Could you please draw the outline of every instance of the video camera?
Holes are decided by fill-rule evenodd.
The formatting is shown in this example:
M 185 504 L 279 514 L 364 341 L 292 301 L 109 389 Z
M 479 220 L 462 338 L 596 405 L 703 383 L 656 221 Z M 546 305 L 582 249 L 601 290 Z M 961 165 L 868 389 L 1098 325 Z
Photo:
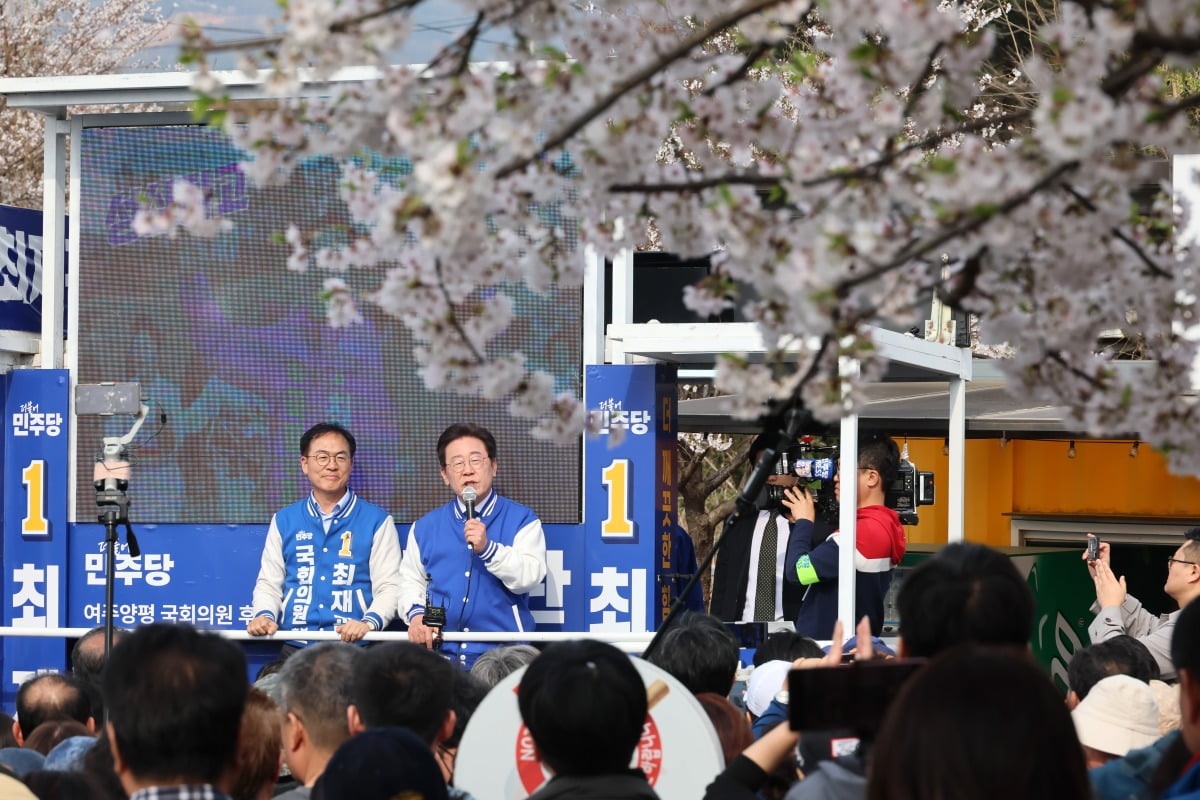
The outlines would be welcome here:
M 917 506 L 934 504 L 934 473 L 918 471 L 913 463 L 909 461 L 906 452 L 901 458 L 896 477 L 885 493 L 885 505 L 897 511 L 903 525 L 918 525 Z

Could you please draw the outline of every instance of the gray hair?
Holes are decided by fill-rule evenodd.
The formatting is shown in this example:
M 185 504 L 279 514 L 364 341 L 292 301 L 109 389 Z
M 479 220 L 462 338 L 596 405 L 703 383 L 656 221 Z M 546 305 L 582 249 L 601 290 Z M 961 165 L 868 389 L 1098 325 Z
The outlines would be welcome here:
M 488 686 L 493 687 L 510 674 L 531 662 L 539 655 L 539 651 L 531 645 L 512 645 L 490 649 L 479 655 L 469 672 Z
M 286 660 L 278 672 L 279 706 L 284 713 L 294 713 L 302 720 L 316 747 L 331 750 L 350 737 L 346 711 L 351 702 L 354 668 L 355 661 L 360 654 L 360 648 L 343 642 L 324 642 L 301 649 Z

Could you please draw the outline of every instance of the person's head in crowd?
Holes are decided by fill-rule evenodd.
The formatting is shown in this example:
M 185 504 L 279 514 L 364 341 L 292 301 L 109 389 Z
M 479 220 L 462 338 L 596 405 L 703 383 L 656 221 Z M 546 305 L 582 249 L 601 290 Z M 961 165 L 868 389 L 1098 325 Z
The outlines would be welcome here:
M 1111 675 L 1128 675 L 1146 683 L 1159 677 L 1160 671 L 1157 663 L 1147 647 L 1135 638 L 1127 635 L 1119 635 L 1107 640 L 1090 645 L 1076 652 L 1068 664 L 1068 687 L 1067 704 L 1069 709 L 1074 709 L 1100 680 Z
M 814 640 L 791 630 L 781 630 L 770 633 L 756 649 L 752 662 L 756 668 L 769 661 L 780 660 L 790 662 L 800 658 L 820 658 L 824 656 L 824 652 L 819 644 Z
M 248 689 L 245 657 L 237 645 L 217 635 L 201 632 L 188 625 L 150 624 L 133 631 L 113 649 L 104 678 L 104 697 L 109 716 L 108 731 L 115 770 L 128 793 L 154 786 L 212 784 L 227 790 L 235 757 L 240 723 Z
M 15 728 L 14 724 L 15 720 L 12 716 L 4 712 L 0 712 L 0 748 L 19 747 L 20 745 L 17 740 L 14 732 Z
M 752 732 L 746 716 L 725 697 L 714 693 L 705 692 L 695 696 L 706 713 L 716 732 L 721 745 L 725 763 L 729 764 L 754 741 Z
M 922 562 L 903 578 L 897 598 L 901 629 L 898 651 L 901 656 L 930 657 L 957 644 L 970 643 L 1000 645 L 1027 648 L 1032 634 L 1035 606 L 1031 589 L 1007 556 L 978 543 L 962 542 L 945 545 L 932 557 Z
M 24 778 L 24 783 L 39 800 L 95 800 L 102 795 L 102 791 L 91 777 L 83 773 L 47 770 L 37 770 L 27 774 Z
M 71 674 L 86 686 L 92 705 L 92 717 L 98 721 L 103 720 L 103 705 L 101 688 L 105 658 L 105 626 L 98 626 L 88 631 L 74 643 L 71 653 Z M 113 628 L 112 641 L 114 647 L 128 631 L 121 628 Z
M 747 711 L 755 718 L 761 716 L 779 692 L 785 687 L 788 673 L 792 667 L 792 661 L 773 660 L 756 667 L 747 680 L 745 703 Z M 822 656 L 825 654 L 818 649 Z
M 271 797 L 282 767 L 282 745 L 279 708 L 265 693 L 255 687 L 249 687 L 239 730 L 236 768 L 230 793 L 232 800 L 267 800 Z
M 128 795 L 119 777 L 116 773 L 111 749 L 107 733 L 98 736 L 94 745 L 84 753 L 81 771 L 90 776 L 100 791 L 97 797 L 106 800 L 127 800 Z
M 1158 709 L 1154 694 L 1147 683 L 1129 675 L 1115 674 L 1098 681 L 1087 695 L 1070 713 L 1089 768 L 1126 755 L 1131 750 L 1147 747 L 1159 738 Z
M 1177 618 L 1171 646 L 1171 657 L 1179 677 L 1180 691 L 1181 733 L 1189 752 L 1193 754 L 1200 753 L 1200 602 L 1193 602 L 1184 607 Z
M 493 687 L 510 674 L 531 662 L 537 656 L 539 651 L 531 645 L 513 645 L 493 648 L 480 654 L 472 666 L 470 672 L 489 687 Z
M 40 753 L 31 749 L 22 747 L 0 749 L 0 770 L 6 770 L 11 774 L 20 777 L 32 771 L 44 768 L 45 757 Z
M 26 738 L 24 746 L 40 753 L 45 756 L 54 748 L 68 738 L 93 736 L 94 732 L 82 723 L 72 720 L 57 719 L 43 722 Z
M 1044 672 L 1024 654 L 1011 647 L 964 646 L 944 652 L 910 677 L 885 715 L 868 764 L 867 800 L 925 800 L 960 797 L 975 800 L 1012 800 L 1018 798 L 1057 800 L 1090 800 L 1091 791 L 1074 725 L 1059 693 Z
M 349 728 L 352 736 L 371 728 L 397 726 L 410 728 L 431 747 L 447 738 L 454 729 L 455 715 L 452 709 L 453 665 L 439 654 L 411 642 L 389 642 L 366 649 L 357 659 L 352 687 L 352 702 L 348 711 Z
M 541 761 L 558 776 L 588 776 L 627 772 L 635 748 L 641 736 L 648 709 L 646 687 L 630 658 L 612 645 L 592 640 L 576 640 L 552 644 L 526 668 L 518 688 L 518 705 L 521 717 L 533 740 Z
M 22 746 L 27 738 L 42 723 L 53 720 L 73 720 L 81 723 L 90 731 L 95 731 L 95 723 L 92 714 L 90 698 L 84 685 L 72 676 L 56 673 L 50 673 L 35 676 L 21 684 L 16 697 L 17 720 L 12 729 L 13 735 Z
M 302 785 L 312 787 L 338 747 L 350 737 L 347 711 L 352 702 L 355 663 L 363 651 L 358 647 L 342 642 L 323 642 L 299 650 L 286 660 L 277 674 L 282 720 L 281 728 L 284 758 L 294 778 Z
M 739 664 L 738 648 L 734 637 L 723 623 L 713 615 L 686 611 L 678 616 L 647 660 L 669 673 L 695 695 L 706 691 L 727 696 L 733 685 Z
M 1194 527 L 1184 532 L 1184 542 L 1176 551 L 1168 562 L 1167 578 L 1164 587 L 1164 592 L 1175 600 L 1181 609 L 1200 596 L 1200 527 Z
M 86 754 L 97 742 L 99 738 L 94 735 L 80 735 L 68 737 L 64 739 L 47 752 L 43 769 L 55 771 L 82 771 Z
M 454 726 L 449 736 L 436 744 L 434 752 L 447 783 L 452 783 L 456 764 L 457 751 L 466 727 L 475 711 L 491 688 L 471 672 L 455 668 L 452 672 L 453 679 L 451 705 L 455 718 Z
M 313 796 L 325 800 L 442 800 L 449 798 L 446 784 L 428 744 L 408 728 L 386 726 L 370 729 L 357 734 L 342 744 L 334 754 L 313 790 Z

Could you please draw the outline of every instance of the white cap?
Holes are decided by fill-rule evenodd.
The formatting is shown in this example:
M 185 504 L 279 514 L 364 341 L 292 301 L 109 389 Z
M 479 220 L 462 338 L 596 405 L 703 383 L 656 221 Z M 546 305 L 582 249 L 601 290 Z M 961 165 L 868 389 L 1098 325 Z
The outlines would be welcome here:
M 1159 738 L 1158 707 L 1153 692 L 1146 683 L 1127 675 L 1113 675 L 1103 679 L 1094 685 L 1087 695 L 1071 713 L 1080 743 L 1101 752 L 1123 757 L 1131 750 L 1148 746 Z
M 783 660 L 774 660 L 766 662 L 754 669 L 747 681 L 747 686 L 745 694 L 745 703 L 748 710 L 756 716 L 761 716 L 779 691 L 786 687 L 787 675 L 791 668 L 791 662 Z

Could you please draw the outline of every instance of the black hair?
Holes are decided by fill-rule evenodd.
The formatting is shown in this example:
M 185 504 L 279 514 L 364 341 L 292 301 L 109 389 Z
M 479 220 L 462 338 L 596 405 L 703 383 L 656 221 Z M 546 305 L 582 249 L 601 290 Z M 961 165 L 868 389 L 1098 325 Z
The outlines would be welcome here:
M 1091 793 L 1082 748 L 1060 693 L 1032 659 L 1009 648 L 966 646 L 949 650 L 916 672 L 906 683 L 887 712 L 871 754 L 866 794 L 867 800 L 945 800 L 964 796 L 978 800 L 1009 800 L 1015 797 L 1051 800 L 1089 800 Z
M 38 798 L 53 798 L 57 800 L 95 800 L 103 794 L 103 789 L 98 785 L 93 777 L 83 772 L 39 769 L 29 772 L 21 779 L 27 788 Z
M 910 656 L 931 657 L 952 646 L 969 642 L 1027 647 L 1032 633 L 1035 607 L 1033 593 L 1008 556 L 978 543 L 963 542 L 946 545 L 903 577 L 897 597 L 902 639 Z
M 338 434 L 346 440 L 349 450 L 350 458 L 354 457 L 356 450 L 356 439 L 344 426 L 331 422 L 323 422 L 312 426 L 302 434 L 300 441 L 300 452 L 301 456 L 307 456 L 310 444 L 316 438 L 331 433 Z
M 389 642 L 366 649 L 356 660 L 351 695 L 363 725 L 369 728 L 400 726 L 410 728 L 428 744 L 432 745 L 451 708 L 454 666 L 439 654 L 411 642 Z
M 522 719 L 539 750 L 543 761 L 558 775 L 572 776 L 622 773 L 627 770 L 633 751 L 641 737 L 648 709 L 645 685 L 629 657 L 612 645 L 592 640 L 576 640 L 552 644 L 527 667 L 518 689 L 518 703 Z
M 56 673 L 36 675 L 20 685 L 16 699 L 16 716 L 22 736 L 27 739 L 43 722 L 59 720 L 72 720 L 85 724 L 92 715 L 91 699 L 84 684 L 72 676 Z
M 182 778 L 191 783 L 212 783 L 234 758 L 240 722 L 248 691 L 246 660 L 239 646 L 215 634 L 201 632 L 188 625 L 149 624 L 134 631 L 113 648 L 104 677 L 104 696 L 117 752 L 133 774 L 142 779 Z
M 1184 532 L 1184 541 L 1183 546 L 1193 559 L 1200 558 L 1200 527 L 1194 527 Z
M 1192 601 L 1184 607 L 1177 618 L 1171 643 L 1171 660 L 1177 671 L 1186 670 L 1194 680 L 1200 680 L 1200 602 Z
M 278 671 L 279 705 L 283 713 L 293 712 L 301 719 L 314 745 L 322 749 L 333 750 L 350 736 L 347 721 L 346 708 L 352 703 L 354 670 L 363 648 L 342 642 L 322 642 L 299 650 L 284 661 Z
M 704 692 L 729 695 L 739 663 L 737 642 L 726 626 L 716 617 L 708 614 L 686 611 L 678 616 L 674 624 L 662 637 L 660 644 L 647 660 L 671 674 L 695 695 Z
M 1154 657 L 1143 643 L 1128 635 L 1119 635 L 1104 641 L 1093 644 L 1074 653 L 1068 665 L 1067 683 L 1070 689 L 1081 700 L 1086 697 L 1094 685 L 1104 678 L 1113 675 L 1128 675 L 1144 682 L 1160 678 L 1160 669 Z
M 456 716 L 455 725 L 450 737 L 440 744 L 447 748 L 458 747 L 465 728 L 476 709 L 492 687 L 470 672 L 460 669 L 452 670 L 453 679 L 451 704 Z
M 489 459 L 494 461 L 496 457 L 496 441 L 492 433 L 485 427 L 471 423 L 460 422 L 451 425 L 445 429 L 439 437 L 437 443 L 437 451 L 438 461 L 441 466 L 446 466 L 445 459 L 445 451 L 450 444 L 459 439 L 467 437 L 472 437 L 480 440 L 484 445 Z
M 93 628 L 76 640 L 71 651 L 71 659 L 72 675 L 83 683 L 87 690 L 92 706 L 92 717 L 99 723 L 103 718 L 103 708 L 102 695 L 100 690 L 105 662 L 104 641 L 104 625 Z M 129 631 L 122 628 L 113 628 L 113 646 Z
M 781 630 L 770 633 L 757 648 L 753 658 L 753 665 L 757 667 L 769 661 L 775 660 L 794 661 L 799 658 L 819 658 L 825 655 L 821 647 L 817 642 L 794 631 L 786 630 Z
M 895 480 L 899 471 L 900 456 L 898 447 L 892 438 L 880 435 L 875 435 L 864 439 L 859 443 L 858 458 L 858 467 L 864 469 L 871 469 L 879 472 L 881 478 L 882 486 L 885 491 Z

